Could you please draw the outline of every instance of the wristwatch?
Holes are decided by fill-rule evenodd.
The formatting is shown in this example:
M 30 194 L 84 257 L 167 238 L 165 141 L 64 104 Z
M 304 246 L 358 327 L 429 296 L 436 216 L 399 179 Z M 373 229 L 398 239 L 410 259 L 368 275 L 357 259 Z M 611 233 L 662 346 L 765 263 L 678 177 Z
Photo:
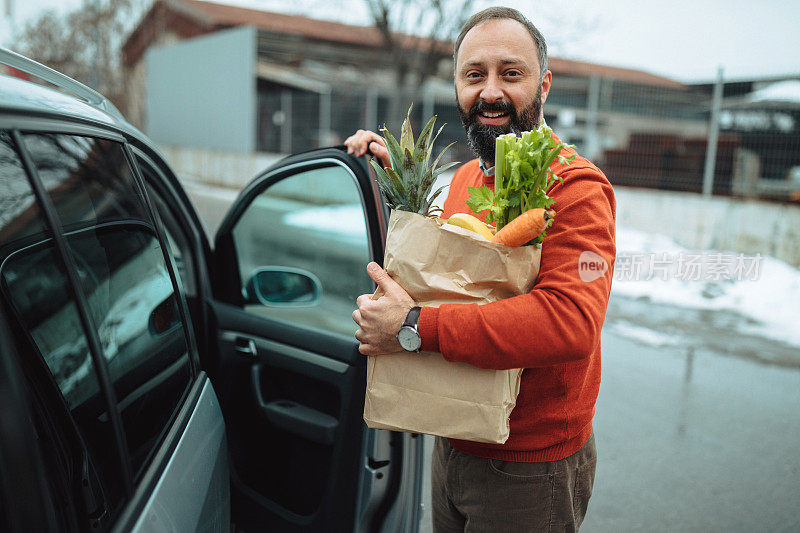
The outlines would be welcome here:
M 420 352 L 422 341 L 417 326 L 421 308 L 417 305 L 409 311 L 403 324 L 400 328 L 396 336 L 402 348 L 407 351 L 414 352 Z

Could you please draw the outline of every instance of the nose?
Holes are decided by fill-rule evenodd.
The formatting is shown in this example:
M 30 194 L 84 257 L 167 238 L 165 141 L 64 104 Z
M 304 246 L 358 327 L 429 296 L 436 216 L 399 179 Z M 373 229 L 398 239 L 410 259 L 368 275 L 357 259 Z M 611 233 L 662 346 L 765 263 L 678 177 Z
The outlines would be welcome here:
M 503 93 L 501 87 L 501 80 L 495 75 L 489 75 L 483 88 L 480 94 L 481 99 L 489 103 L 493 103 L 503 99 Z

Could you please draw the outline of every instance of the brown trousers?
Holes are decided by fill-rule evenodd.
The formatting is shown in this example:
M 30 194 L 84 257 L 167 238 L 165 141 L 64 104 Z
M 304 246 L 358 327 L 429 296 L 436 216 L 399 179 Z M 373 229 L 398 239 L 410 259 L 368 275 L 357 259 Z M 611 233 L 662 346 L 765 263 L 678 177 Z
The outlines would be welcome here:
M 466 532 L 577 532 L 586 512 L 594 480 L 596 461 L 596 451 L 593 436 L 573 455 L 558 461 L 535 463 L 521 463 L 482 458 L 465 454 L 453 448 L 445 438 L 437 437 L 434 446 L 431 471 L 432 479 L 432 509 L 433 529 L 435 533 Z

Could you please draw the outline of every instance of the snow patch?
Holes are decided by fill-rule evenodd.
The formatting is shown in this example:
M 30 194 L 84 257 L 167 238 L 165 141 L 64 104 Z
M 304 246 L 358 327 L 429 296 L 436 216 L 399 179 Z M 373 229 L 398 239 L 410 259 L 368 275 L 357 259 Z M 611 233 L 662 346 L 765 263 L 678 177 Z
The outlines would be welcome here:
M 681 278 L 678 257 L 700 257 L 706 266 L 721 262 L 732 264 L 742 260 L 742 254 L 710 250 L 690 250 L 679 245 L 667 237 L 618 226 L 617 231 L 617 261 L 612 289 L 613 293 L 632 298 L 645 298 L 653 302 L 697 309 L 733 311 L 753 320 L 753 324 L 743 326 L 746 332 L 768 337 L 800 347 L 800 270 L 770 256 L 745 256 L 750 261 L 757 261 L 756 269 L 740 279 L 714 279 L 704 275 L 696 279 Z M 622 265 L 620 257 L 639 256 L 643 258 L 640 272 L 635 276 L 626 276 L 619 269 Z M 670 258 L 670 263 L 657 272 L 652 270 L 651 258 Z
M 635 341 L 652 346 L 658 347 L 679 345 L 680 341 L 675 338 L 656 331 L 651 329 L 632 324 L 626 321 L 619 321 L 612 324 L 609 328 L 615 333 Z
M 350 239 L 356 239 L 360 242 L 366 243 L 367 236 L 363 209 L 360 204 L 346 204 L 342 205 L 327 206 L 304 209 L 288 213 L 283 218 L 283 223 L 290 226 L 316 230 L 348 237 Z

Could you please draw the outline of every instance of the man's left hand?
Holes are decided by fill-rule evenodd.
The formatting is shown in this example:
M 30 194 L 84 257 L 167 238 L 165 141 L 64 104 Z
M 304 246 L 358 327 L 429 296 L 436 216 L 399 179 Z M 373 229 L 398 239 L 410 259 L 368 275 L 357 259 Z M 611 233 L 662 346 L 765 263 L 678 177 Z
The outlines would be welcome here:
M 373 299 L 373 294 L 364 294 L 358 297 L 356 301 L 358 309 L 353 312 L 353 319 L 359 327 L 355 334 L 356 339 L 360 342 L 359 351 L 364 355 L 378 355 L 399 352 L 403 351 L 396 336 L 408 313 L 415 303 L 405 290 L 389 276 L 387 272 L 374 262 L 370 262 L 367 266 L 368 273 L 383 294 L 377 299 Z

